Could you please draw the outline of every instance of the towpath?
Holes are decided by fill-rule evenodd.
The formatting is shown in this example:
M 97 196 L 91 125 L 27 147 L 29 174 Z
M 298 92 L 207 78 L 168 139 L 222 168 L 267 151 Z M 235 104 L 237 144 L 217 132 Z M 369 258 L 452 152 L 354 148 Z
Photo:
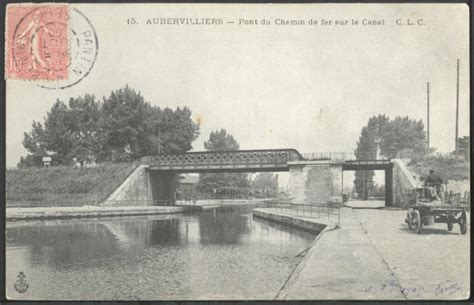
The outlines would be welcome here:
M 406 211 L 382 210 L 371 209 L 366 210 L 343 208 L 341 212 L 341 228 L 325 232 L 308 252 L 303 260 L 280 293 L 277 299 L 393 299 L 461 299 L 469 297 L 470 273 L 470 229 L 466 235 L 460 235 L 458 224 L 451 233 L 446 230 L 446 224 L 437 224 L 424 228 L 421 235 L 409 230 L 404 222 Z

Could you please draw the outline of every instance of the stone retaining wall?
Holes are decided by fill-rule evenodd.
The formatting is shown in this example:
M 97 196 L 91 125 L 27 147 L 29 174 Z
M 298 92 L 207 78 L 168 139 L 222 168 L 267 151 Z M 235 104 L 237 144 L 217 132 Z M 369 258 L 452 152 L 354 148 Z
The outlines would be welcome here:
M 417 182 L 413 176 L 414 176 L 408 169 L 403 161 L 399 159 L 394 159 L 393 162 L 393 205 L 400 207 L 406 207 L 409 203 L 409 197 L 410 191 L 414 190 L 417 186 Z
M 325 223 L 318 219 L 312 220 L 308 219 L 304 219 L 296 217 L 283 215 L 281 214 L 273 213 L 269 211 L 265 211 L 265 209 L 253 209 L 253 216 L 257 217 L 289 226 L 307 231 L 313 232 L 318 234 L 323 231 L 326 227 L 330 225 L 329 223 Z
M 137 206 L 146 206 L 151 204 L 152 200 L 152 196 L 150 191 L 149 180 L 147 170 L 148 166 L 144 165 L 140 165 L 135 171 L 130 174 L 127 178 L 100 206 L 128 206 L 132 205 Z
M 196 210 L 196 207 L 165 207 L 151 206 L 149 207 L 73 207 L 51 208 L 9 208 L 6 212 L 6 218 L 8 221 L 13 220 L 42 219 L 73 218 L 94 217 L 126 216 L 141 215 L 168 214 Z

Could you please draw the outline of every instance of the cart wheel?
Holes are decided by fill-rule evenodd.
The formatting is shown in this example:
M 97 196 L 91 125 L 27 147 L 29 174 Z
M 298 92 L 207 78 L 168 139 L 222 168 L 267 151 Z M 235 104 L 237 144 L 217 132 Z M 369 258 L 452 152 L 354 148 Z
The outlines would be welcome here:
M 412 230 L 413 228 L 413 224 L 412 209 L 409 209 L 407 213 L 407 222 L 409 230 Z
M 417 210 L 414 211 L 414 216 L 413 221 L 414 219 L 415 228 L 417 233 L 420 233 L 422 226 L 422 220 L 420 214 L 421 213 Z
M 452 231 L 453 227 L 453 223 L 452 222 L 448 222 L 447 225 L 448 231 Z
M 465 212 L 463 212 L 459 220 L 460 230 L 463 235 L 467 233 L 467 217 Z

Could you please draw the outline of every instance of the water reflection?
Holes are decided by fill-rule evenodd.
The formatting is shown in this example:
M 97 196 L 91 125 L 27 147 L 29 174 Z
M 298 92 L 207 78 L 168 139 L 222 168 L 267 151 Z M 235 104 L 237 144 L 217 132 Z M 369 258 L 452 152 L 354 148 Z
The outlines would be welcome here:
M 7 229 L 7 242 L 8 246 L 25 246 L 29 248 L 30 258 L 33 265 L 40 265 L 44 263 L 54 265 L 68 266 L 77 262 L 82 263 L 113 256 L 117 252 L 119 247 L 114 236 L 107 228 L 102 225 L 94 224 L 87 225 L 77 224 L 68 225 L 63 223 L 62 225 L 52 226 L 23 227 L 12 229 Z
M 250 219 L 251 206 L 245 205 L 236 205 L 234 206 L 224 206 L 219 209 L 205 212 L 200 215 L 199 220 L 200 235 L 202 244 L 239 244 L 241 236 L 249 233 L 250 229 L 249 221 Z
M 179 229 L 180 219 L 169 219 L 171 220 L 159 221 L 154 221 L 146 223 L 152 228 L 147 232 L 147 236 L 149 236 L 149 240 L 148 245 L 177 245 L 181 243 L 180 238 L 180 234 Z
M 47 298 L 58 299 L 270 299 L 274 297 L 299 259 L 295 256 L 315 238 L 309 233 L 288 230 L 288 228 L 270 223 L 252 219 L 251 205 L 227 205 L 217 209 L 194 215 L 173 215 L 126 217 L 93 220 L 87 219 L 7 223 L 7 295 L 12 298 L 41 299 Z M 9 283 L 13 283 L 19 271 L 24 271 L 30 284 L 29 292 L 19 295 Z

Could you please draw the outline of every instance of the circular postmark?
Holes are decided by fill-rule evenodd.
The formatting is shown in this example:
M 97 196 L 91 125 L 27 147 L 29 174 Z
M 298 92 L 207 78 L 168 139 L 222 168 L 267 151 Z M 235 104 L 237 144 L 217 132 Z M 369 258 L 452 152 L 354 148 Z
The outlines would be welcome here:
M 32 10 L 21 18 L 15 28 L 11 43 L 12 64 L 18 79 L 24 79 L 34 81 L 39 87 L 50 89 L 63 89 L 73 86 L 78 83 L 88 75 L 93 67 L 98 55 L 98 41 L 96 32 L 91 22 L 83 13 L 76 9 L 68 6 L 41 6 Z

